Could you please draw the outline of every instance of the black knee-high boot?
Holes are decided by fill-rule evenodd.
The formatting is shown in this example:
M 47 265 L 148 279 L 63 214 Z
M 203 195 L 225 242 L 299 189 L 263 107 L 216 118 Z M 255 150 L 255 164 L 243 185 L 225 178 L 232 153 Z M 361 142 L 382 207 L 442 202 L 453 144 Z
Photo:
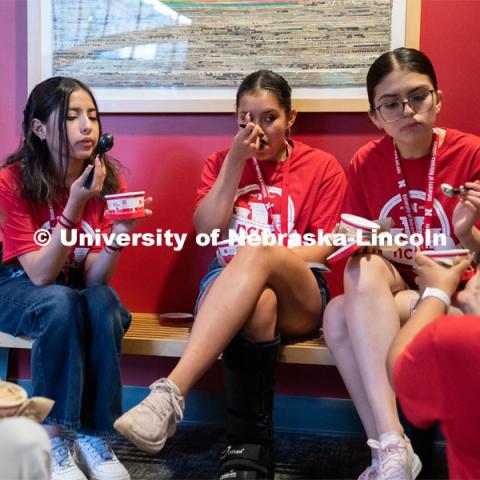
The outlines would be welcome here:
M 221 480 L 238 479 L 268 479 L 273 478 L 273 425 L 272 420 L 274 387 L 275 381 L 274 373 L 280 341 L 280 337 L 277 333 L 273 341 L 254 343 L 241 336 L 235 337 L 229 345 L 223 354 L 225 378 L 226 403 L 227 407 L 226 430 L 228 446 L 222 454 L 222 469 Z

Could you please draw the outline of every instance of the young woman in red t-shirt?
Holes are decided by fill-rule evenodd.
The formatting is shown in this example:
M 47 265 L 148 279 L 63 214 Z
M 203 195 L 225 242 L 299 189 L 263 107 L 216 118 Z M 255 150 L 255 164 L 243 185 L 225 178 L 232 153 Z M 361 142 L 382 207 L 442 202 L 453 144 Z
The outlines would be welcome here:
M 385 136 L 368 143 L 356 153 L 350 166 L 349 183 L 343 211 L 371 219 L 394 219 L 393 232 L 425 235 L 427 229 L 445 234 L 448 249 L 461 245 L 478 250 L 478 230 L 473 226 L 479 217 L 480 187 L 474 181 L 480 178 L 480 138 L 449 129 L 434 129 L 435 123 L 442 101 L 442 92 L 438 90 L 436 77 L 432 64 L 422 52 L 414 49 L 402 48 L 381 55 L 370 67 L 367 77 L 367 87 L 370 106 L 370 118 L 377 127 L 385 132 Z M 366 430 L 373 455 L 372 465 L 360 475 L 360 479 L 379 478 L 415 478 L 421 470 L 421 464 L 400 424 L 394 393 L 389 383 L 385 366 L 387 351 L 401 324 L 409 318 L 411 306 L 418 297 L 414 280 L 414 247 L 410 245 L 395 252 L 386 252 L 382 255 L 365 253 L 349 258 L 344 275 L 344 294 L 332 300 L 326 309 L 324 323 L 325 337 Z M 441 194 L 440 185 L 445 182 L 457 186 L 464 185 L 471 189 L 462 191 L 461 200 Z
M 196 317 L 186 349 L 178 364 L 167 379 L 160 379 L 151 386 L 152 392 L 142 403 L 117 420 L 115 427 L 141 448 L 153 452 L 159 451 L 175 430 L 175 424 L 183 415 L 184 397 L 222 352 L 225 366 L 228 446 L 222 457 L 222 469 L 226 479 L 248 474 L 250 478 L 269 478 L 273 475 L 272 448 L 272 420 L 274 371 L 280 338 L 278 331 L 286 338 L 298 338 L 314 333 L 320 326 L 323 310 L 328 298 L 325 282 L 320 271 L 308 267 L 307 262 L 323 262 L 333 248 L 326 246 L 303 246 L 293 249 L 281 245 L 263 247 L 243 246 L 225 269 L 214 261 L 201 284 Z M 287 137 L 297 115 L 291 104 L 291 89 L 284 78 L 270 71 L 262 70 L 246 76 L 237 91 L 236 116 L 239 127 L 229 150 L 211 155 L 204 169 L 194 219 L 197 231 L 209 233 L 218 228 L 227 237 L 228 230 L 279 233 L 313 233 L 316 237 L 318 228 L 330 233 L 335 224 L 345 188 L 345 177 L 342 168 L 331 155 Z M 266 199 L 262 192 L 262 183 L 267 187 Z
M 123 336 L 130 323 L 131 316 L 108 283 L 118 263 L 120 250 L 118 245 L 70 246 L 74 232 L 93 235 L 97 231 L 104 233 L 130 233 L 139 220 L 108 221 L 104 216 L 105 204 L 104 195 L 120 192 L 125 188 L 118 166 L 112 159 L 96 157 L 93 166 L 90 160 L 99 140 L 101 127 L 97 105 L 91 91 L 80 81 L 65 77 L 53 77 L 38 84 L 31 92 L 24 111 L 22 144 L 0 169 L 0 226 L 3 236 L 3 262 L 0 266 L 0 330 L 13 335 L 26 335 L 34 338 L 31 361 L 33 394 L 53 399 L 55 404 L 45 421 L 52 438 L 52 479 L 86 479 L 82 470 L 91 478 L 128 480 L 130 476 L 103 438 L 113 433 L 113 421 L 121 414 L 120 348 Z M 61 427 L 77 430 L 82 433 L 74 442 L 75 462 L 72 458 Z M 90 186 L 84 186 L 93 168 L 94 172 Z

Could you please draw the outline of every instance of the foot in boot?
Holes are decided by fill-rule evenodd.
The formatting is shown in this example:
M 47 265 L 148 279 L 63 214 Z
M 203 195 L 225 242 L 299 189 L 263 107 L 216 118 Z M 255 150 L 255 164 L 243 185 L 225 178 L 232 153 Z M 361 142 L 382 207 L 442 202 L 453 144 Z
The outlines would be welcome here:
M 252 444 L 245 443 L 241 444 L 236 444 L 228 445 L 221 455 L 221 463 L 222 461 L 220 480 L 249 479 L 273 479 L 274 475 L 273 469 L 272 452 L 271 448 L 265 446 L 260 444 Z

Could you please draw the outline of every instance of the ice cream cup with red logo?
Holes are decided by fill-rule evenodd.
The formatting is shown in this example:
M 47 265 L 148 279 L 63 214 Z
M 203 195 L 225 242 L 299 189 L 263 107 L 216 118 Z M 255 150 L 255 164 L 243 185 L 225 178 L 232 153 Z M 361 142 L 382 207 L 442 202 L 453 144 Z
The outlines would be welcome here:
M 145 208 L 144 203 L 145 195 L 145 191 L 138 191 L 136 192 L 129 192 L 109 195 L 105 195 L 105 198 L 107 205 L 106 217 L 111 220 L 126 220 L 145 217 Z

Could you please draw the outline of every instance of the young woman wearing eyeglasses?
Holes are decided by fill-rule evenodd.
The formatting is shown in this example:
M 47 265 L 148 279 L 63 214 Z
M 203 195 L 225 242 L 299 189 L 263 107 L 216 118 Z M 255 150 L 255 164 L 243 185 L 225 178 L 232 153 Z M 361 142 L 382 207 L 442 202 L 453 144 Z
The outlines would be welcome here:
M 475 250 L 479 249 L 479 232 L 474 226 L 479 217 L 480 187 L 475 181 L 480 178 L 480 138 L 451 129 L 435 128 L 436 115 L 440 111 L 442 98 L 432 64 L 422 52 L 414 49 L 400 48 L 381 55 L 368 70 L 367 83 L 371 120 L 385 135 L 366 144 L 355 154 L 350 165 L 348 190 L 343 211 L 370 219 L 393 218 L 392 233 L 418 234 L 425 235 L 428 228 L 433 233 L 444 233 L 447 241 L 446 249 L 461 245 Z M 344 277 L 344 295 L 335 298 L 328 305 L 323 319 L 326 340 L 335 357 L 337 365 L 356 407 L 369 439 L 368 443 L 372 450 L 372 464 L 360 475 L 361 479 L 416 478 L 421 468 L 421 464 L 400 424 L 394 394 L 387 377 L 386 364 L 387 351 L 401 324 L 409 318 L 411 306 L 418 297 L 413 272 L 415 247 L 410 245 L 395 252 L 365 253 L 351 257 L 346 266 Z M 460 193 L 460 199 L 444 196 L 439 188 L 442 183 L 470 187 Z

